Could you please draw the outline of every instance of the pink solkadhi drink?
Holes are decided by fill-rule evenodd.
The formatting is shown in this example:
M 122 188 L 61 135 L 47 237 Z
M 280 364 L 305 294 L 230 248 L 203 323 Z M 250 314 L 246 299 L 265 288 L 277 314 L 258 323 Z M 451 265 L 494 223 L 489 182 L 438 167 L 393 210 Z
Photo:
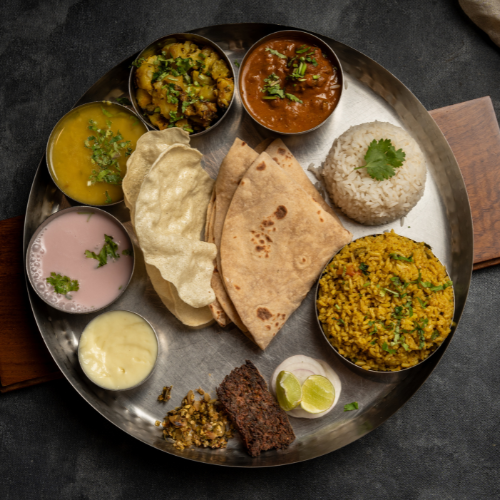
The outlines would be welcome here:
M 56 308 L 70 312 L 89 312 L 104 307 L 116 299 L 128 282 L 133 269 L 132 245 L 129 236 L 113 219 L 102 214 L 86 210 L 83 206 L 80 211 L 73 211 L 54 219 L 39 234 L 29 250 L 29 263 L 28 268 L 34 285 L 40 295 Z

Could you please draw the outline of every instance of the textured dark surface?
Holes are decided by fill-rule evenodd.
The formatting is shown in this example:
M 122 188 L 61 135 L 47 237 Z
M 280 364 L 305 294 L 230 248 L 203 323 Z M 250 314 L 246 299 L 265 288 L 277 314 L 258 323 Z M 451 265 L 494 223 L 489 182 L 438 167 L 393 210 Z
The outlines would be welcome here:
M 370 435 L 341 450 L 309 462 L 277 469 L 231 470 L 188 462 L 149 448 L 114 427 L 84 402 L 66 381 L 59 381 L 0 396 L 0 496 L 1 500 L 71 498 L 85 499 L 158 498 L 224 498 L 467 499 L 500 497 L 500 404 L 498 396 L 500 381 L 499 291 L 500 267 L 474 272 L 469 299 L 460 327 L 442 362 L 419 392 L 397 414 Z M 0 219 L 23 214 L 31 182 L 51 128 L 89 86 L 116 63 L 166 33 L 231 22 L 271 22 L 301 27 L 331 36 L 371 56 L 401 79 L 429 110 L 490 94 L 498 117 L 500 113 L 500 50 L 461 11 L 456 0 L 323 0 L 311 2 L 258 0 L 150 1 L 0 1 L 0 115 Z

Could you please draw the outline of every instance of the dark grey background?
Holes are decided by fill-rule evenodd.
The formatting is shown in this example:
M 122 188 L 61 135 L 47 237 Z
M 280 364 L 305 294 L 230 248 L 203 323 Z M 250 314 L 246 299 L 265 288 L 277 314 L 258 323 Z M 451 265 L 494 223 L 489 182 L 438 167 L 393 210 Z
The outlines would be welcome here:
M 474 272 L 468 303 L 460 326 L 443 360 L 423 387 L 397 414 L 371 434 L 339 451 L 305 463 L 275 469 L 237 470 L 191 463 L 154 450 L 124 434 L 93 410 L 65 381 L 58 381 L 0 396 L 0 499 L 76 498 L 81 499 L 162 498 L 232 498 L 453 499 L 500 498 L 500 405 L 498 396 L 500 384 L 499 285 L 500 267 Z M 490 94 L 498 117 L 500 113 L 500 50 L 461 11 L 456 0 L 308 0 L 103 1 L 52 1 L 0 0 L 0 219 L 24 213 L 31 182 L 52 127 L 90 85 L 118 62 L 164 34 L 215 24 L 246 22 L 276 23 L 309 29 L 337 39 L 367 54 L 399 77 L 430 110 Z

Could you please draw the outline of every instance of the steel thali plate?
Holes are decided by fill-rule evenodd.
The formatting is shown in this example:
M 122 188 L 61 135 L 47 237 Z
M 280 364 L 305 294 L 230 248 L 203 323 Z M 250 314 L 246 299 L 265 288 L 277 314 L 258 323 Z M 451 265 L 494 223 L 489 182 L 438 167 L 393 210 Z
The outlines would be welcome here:
M 314 303 L 315 286 L 264 353 L 232 325 L 223 330 L 216 325 L 200 329 L 187 328 L 165 309 L 148 280 L 141 252 L 136 245 L 136 270 L 128 291 L 108 309 L 125 309 L 135 311 L 148 319 L 158 331 L 162 355 L 152 376 L 144 385 L 130 391 L 110 392 L 100 389 L 86 378 L 78 364 L 77 349 L 82 329 L 98 314 L 72 315 L 49 308 L 27 285 L 33 312 L 43 338 L 61 371 L 83 398 L 112 423 L 143 442 L 168 453 L 192 460 L 218 465 L 248 467 L 276 466 L 303 461 L 331 452 L 360 438 L 388 419 L 416 392 L 439 362 L 454 334 L 456 326 L 435 355 L 409 372 L 389 374 L 382 379 L 367 372 L 363 377 L 352 371 L 337 359 L 327 346 L 315 320 Z M 340 105 L 325 125 L 309 134 L 284 139 L 304 168 L 321 165 L 335 138 L 353 125 L 376 120 L 389 122 L 402 127 L 416 138 L 427 157 L 428 175 L 424 196 L 404 220 L 377 227 L 362 226 L 340 215 L 345 227 L 357 237 L 393 229 L 399 234 L 430 244 L 436 255 L 446 266 L 455 286 L 455 321 L 457 325 L 465 306 L 472 270 L 472 220 L 466 189 L 456 160 L 440 129 L 419 101 L 399 80 L 377 63 L 361 53 L 332 39 L 316 34 L 332 47 L 342 63 L 346 85 Z M 327 360 L 338 373 L 342 383 L 342 393 L 338 405 L 325 418 L 314 420 L 290 419 L 298 439 L 287 450 L 265 452 L 258 458 L 250 459 L 236 436 L 225 451 L 193 448 L 180 452 L 162 438 L 161 429 L 154 425 L 191 390 L 200 386 L 214 395 L 217 386 L 232 369 L 251 359 L 267 379 L 284 359 L 297 353 Z M 203 152 L 205 169 L 215 178 L 221 161 L 237 136 L 254 146 L 269 136 L 269 132 L 259 126 L 245 113 L 240 98 L 236 95 L 236 101 L 223 122 L 210 133 L 192 140 L 192 146 Z M 71 204 L 51 181 L 44 158 L 40 162 L 30 193 L 24 229 L 24 252 L 31 236 L 39 224 L 53 213 Z M 268 24 L 234 24 L 209 27 L 192 31 L 218 43 L 232 61 L 241 59 L 254 42 L 271 32 L 294 28 Z M 85 93 L 77 104 L 127 95 L 127 84 L 132 56 L 112 69 Z M 164 406 L 156 400 L 164 385 L 173 385 L 172 400 Z M 123 222 L 130 221 L 129 213 L 122 203 L 108 209 Z M 359 402 L 359 411 L 345 413 L 342 406 L 353 401 Z

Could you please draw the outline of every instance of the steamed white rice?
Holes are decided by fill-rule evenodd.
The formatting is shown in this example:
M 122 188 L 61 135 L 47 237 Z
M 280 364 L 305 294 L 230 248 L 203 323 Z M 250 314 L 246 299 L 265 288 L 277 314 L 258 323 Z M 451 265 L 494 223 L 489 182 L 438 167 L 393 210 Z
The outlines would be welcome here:
M 325 162 L 322 174 L 328 191 L 334 203 L 349 217 L 363 224 L 372 225 L 384 224 L 405 216 L 416 204 L 424 192 L 426 176 L 426 164 L 424 156 L 417 143 L 409 134 L 402 129 L 389 123 L 375 121 L 352 127 L 336 139 Z M 371 178 L 365 169 L 355 170 L 355 168 L 366 164 L 364 157 L 370 144 L 373 140 L 390 139 L 396 150 L 401 149 L 407 154 L 402 166 L 396 169 L 396 174 L 392 178 L 380 181 Z

